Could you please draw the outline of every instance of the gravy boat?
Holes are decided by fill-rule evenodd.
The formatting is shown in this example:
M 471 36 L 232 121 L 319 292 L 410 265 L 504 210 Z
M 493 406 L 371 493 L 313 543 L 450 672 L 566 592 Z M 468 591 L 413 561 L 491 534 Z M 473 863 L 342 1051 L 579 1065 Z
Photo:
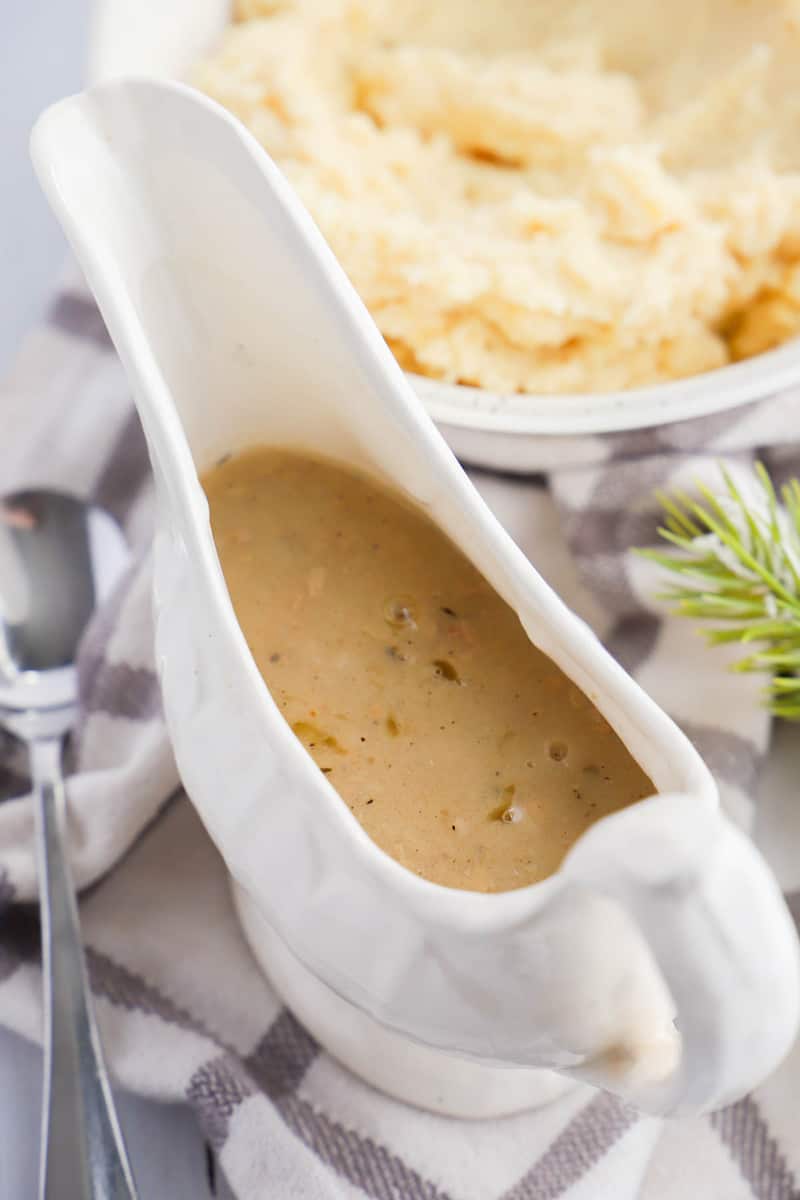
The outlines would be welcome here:
M 611 1090 L 647 1113 L 695 1113 L 728 1103 L 772 1071 L 795 1038 L 800 1006 L 797 940 L 778 887 L 753 845 L 721 815 L 714 780 L 688 741 L 548 587 L 483 503 L 436 430 L 313 223 L 265 152 L 232 116 L 184 86 L 132 80 L 103 86 L 55 105 L 40 118 L 31 141 L 36 170 L 91 285 L 131 383 L 149 446 L 157 486 L 158 524 L 154 549 L 156 648 L 166 716 L 184 786 L 229 868 L 242 926 L 257 959 L 285 1001 L 323 1045 L 361 1077 L 401 1099 L 454 1115 L 493 1116 L 542 1102 L 578 1080 Z M 515 891 L 488 895 L 446 888 L 408 872 L 375 846 L 284 722 L 249 652 L 226 589 L 197 475 L 225 456 L 261 442 L 307 449 L 366 470 L 424 508 L 516 611 L 529 636 L 595 703 L 654 782 L 658 793 L 593 825 L 550 879 Z

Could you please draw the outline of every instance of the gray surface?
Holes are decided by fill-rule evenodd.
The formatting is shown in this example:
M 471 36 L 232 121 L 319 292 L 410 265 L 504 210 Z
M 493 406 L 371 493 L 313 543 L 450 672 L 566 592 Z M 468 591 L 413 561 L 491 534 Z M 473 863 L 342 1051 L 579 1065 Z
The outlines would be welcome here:
M 7 368 L 24 332 L 42 312 L 51 286 L 66 253 L 64 239 L 41 194 L 29 160 L 27 145 L 30 129 L 37 115 L 52 101 L 81 88 L 88 23 L 89 0 L 8 0 L 0 6 L 0 221 L 0 374 Z
M 141 1200 L 206 1200 L 210 1197 L 205 1152 L 191 1112 L 186 1108 L 158 1104 L 135 1097 L 124 1095 L 119 1098 L 119 1113 L 124 1129 Z M 0 1197 L 4 1200 L 32 1200 L 36 1196 L 38 1165 L 38 1134 L 41 1087 L 41 1054 L 37 1049 L 0 1029 L 0 1075 L 3 1085 L 0 1095 Z M 221 1184 L 216 1193 L 216 1200 L 231 1194 Z

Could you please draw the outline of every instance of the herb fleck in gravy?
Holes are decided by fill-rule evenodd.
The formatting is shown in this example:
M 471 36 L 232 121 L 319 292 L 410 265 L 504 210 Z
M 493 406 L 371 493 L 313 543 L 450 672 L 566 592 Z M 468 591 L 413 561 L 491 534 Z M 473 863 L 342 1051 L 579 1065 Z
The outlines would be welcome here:
M 527 637 L 516 615 L 445 535 L 422 513 L 371 480 L 333 464 L 285 451 L 256 449 L 221 463 L 204 477 L 214 535 L 235 611 L 257 664 L 288 724 L 372 839 L 405 867 L 439 884 L 486 892 L 509 890 L 543 879 L 557 868 L 569 847 L 593 821 L 653 793 L 654 786 L 592 703 Z

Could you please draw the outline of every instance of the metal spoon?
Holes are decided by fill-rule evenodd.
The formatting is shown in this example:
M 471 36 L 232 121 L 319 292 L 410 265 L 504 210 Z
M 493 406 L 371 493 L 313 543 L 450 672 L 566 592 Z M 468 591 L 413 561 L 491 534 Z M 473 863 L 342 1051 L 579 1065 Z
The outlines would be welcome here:
M 45 1004 L 45 1078 L 39 1196 L 43 1200 L 135 1200 L 135 1187 L 114 1106 L 91 1003 L 87 972 L 81 942 L 76 901 L 65 846 L 66 797 L 61 764 L 63 739 L 77 719 L 77 675 L 74 663 L 79 641 L 93 611 L 118 580 L 130 557 L 119 528 L 108 514 L 69 495 L 51 491 L 29 491 L 0 499 L 0 725 L 28 744 L 36 814 Z

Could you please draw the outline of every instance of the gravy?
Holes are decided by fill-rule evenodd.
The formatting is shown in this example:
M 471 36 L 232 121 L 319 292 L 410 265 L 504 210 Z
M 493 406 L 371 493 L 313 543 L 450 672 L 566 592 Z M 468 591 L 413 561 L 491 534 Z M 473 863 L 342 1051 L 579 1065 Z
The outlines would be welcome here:
M 514 889 L 545 878 L 557 868 L 569 847 L 594 820 L 651 794 L 654 786 L 595 707 L 549 658 L 531 644 L 516 615 L 455 546 L 426 516 L 373 481 L 331 463 L 284 451 L 256 449 L 219 464 L 204 477 L 215 540 L 235 611 L 255 660 L 287 722 L 372 839 L 397 861 L 425 878 L 452 887 L 491 892 Z

